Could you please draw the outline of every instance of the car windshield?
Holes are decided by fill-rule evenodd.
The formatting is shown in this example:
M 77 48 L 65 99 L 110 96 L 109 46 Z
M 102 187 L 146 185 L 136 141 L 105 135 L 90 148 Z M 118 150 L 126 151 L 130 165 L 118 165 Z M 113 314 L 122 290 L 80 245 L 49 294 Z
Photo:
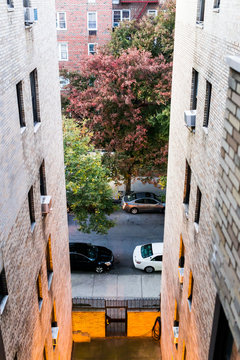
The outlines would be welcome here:
M 144 259 L 145 258 L 149 257 L 153 255 L 152 248 L 152 244 L 145 244 L 147 245 L 143 245 L 141 248 L 141 255 Z

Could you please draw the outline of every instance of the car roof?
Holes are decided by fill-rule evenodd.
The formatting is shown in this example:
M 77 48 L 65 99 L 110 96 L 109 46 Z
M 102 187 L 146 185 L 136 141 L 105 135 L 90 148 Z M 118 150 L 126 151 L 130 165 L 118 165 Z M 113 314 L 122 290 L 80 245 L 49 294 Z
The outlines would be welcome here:
M 158 254 L 162 254 L 163 252 L 163 243 L 152 243 L 153 255 Z

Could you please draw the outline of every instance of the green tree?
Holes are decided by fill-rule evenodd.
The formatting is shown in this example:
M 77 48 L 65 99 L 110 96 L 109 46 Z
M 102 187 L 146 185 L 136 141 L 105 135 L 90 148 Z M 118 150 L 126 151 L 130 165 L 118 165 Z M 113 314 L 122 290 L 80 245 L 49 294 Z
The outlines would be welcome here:
M 101 50 L 106 53 L 110 53 L 115 56 L 119 56 L 124 50 L 131 48 L 136 48 L 139 50 L 143 50 L 151 52 L 152 56 L 155 57 L 162 53 L 166 61 L 172 61 L 174 41 L 175 11 L 175 0 L 167 0 L 161 8 L 157 17 L 144 17 L 139 21 L 134 20 L 129 22 L 123 22 L 113 33 L 110 42 Z
M 94 151 L 94 149 L 90 144 L 91 136 L 84 125 L 80 126 L 72 119 L 64 119 L 63 127 L 64 141 L 64 151 L 66 179 L 67 201 L 78 222 L 80 231 L 88 233 L 92 231 L 103 234 L 107 233 L 108 229 L 114 226 L 114 222 L 107 217 L 114 211 L 114 206 L 112 200 L 112 191 L 109 185 L 109 171 L 102 165 L 101 158 L 101 154 Z

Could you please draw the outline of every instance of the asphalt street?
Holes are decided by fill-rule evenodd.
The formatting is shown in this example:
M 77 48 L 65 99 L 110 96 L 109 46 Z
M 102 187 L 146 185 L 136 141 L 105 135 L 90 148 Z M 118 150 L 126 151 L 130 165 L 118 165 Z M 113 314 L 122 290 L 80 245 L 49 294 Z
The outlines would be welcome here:
M 78 231 L 77 224 L 73 215 L 68 215 L 69 227 L 69 237 L 71 242 L 89 242 L 95 245 L 99 245 L 104 246 L 112 250 L 115 259 L 114 266 L 110 271 L 108 275 L 144 275 L 149 277 L 149 274 L 145 274 L 142 270 L 135 269 L 133 265 L 132 256 L 134 248 L 138 245 L 141 244 L 156 242 L 163 242 L 164 214 L 155 213 L 139 214 L 135 215 L 129 214 L 120 209 L 110 216 L 115 221 L 116 225 L 111 229 L 109 231 L 107 235 L 100 235 L 95 233 L 85 234 Z M 86 274 L 86 272 L 80 271 L 78 273 Z

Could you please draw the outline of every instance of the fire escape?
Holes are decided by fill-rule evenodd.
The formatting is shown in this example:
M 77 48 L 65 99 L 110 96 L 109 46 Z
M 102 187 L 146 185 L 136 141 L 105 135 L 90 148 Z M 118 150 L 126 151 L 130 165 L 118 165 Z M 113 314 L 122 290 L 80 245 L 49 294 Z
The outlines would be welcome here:
M 141 4 L 141 8 L 139 5 L 140 10 L 136 17 L 136 20 L 138 20 L 140 19 L 148 4 L 156 4 L 160 1 L 158 0 L 146 0 L 148 1 L 142 0 L 121 0 L 121 3 L 124 4 L 130 4 L 134 3 L 134 4 L 136 3 Z

